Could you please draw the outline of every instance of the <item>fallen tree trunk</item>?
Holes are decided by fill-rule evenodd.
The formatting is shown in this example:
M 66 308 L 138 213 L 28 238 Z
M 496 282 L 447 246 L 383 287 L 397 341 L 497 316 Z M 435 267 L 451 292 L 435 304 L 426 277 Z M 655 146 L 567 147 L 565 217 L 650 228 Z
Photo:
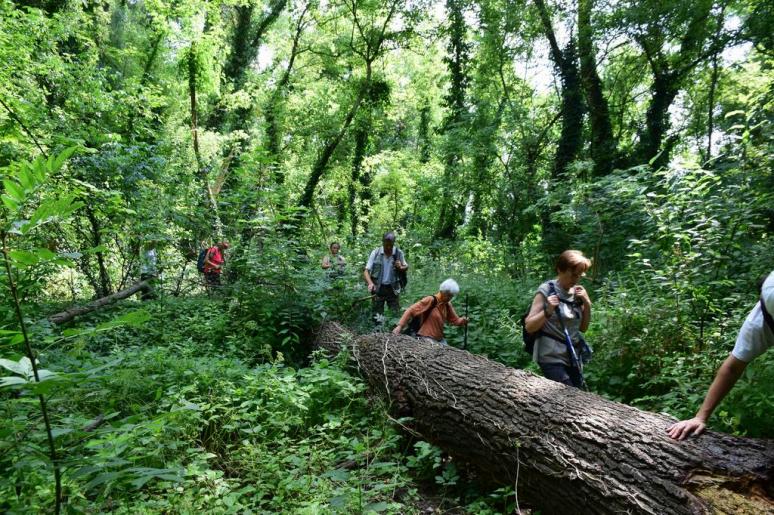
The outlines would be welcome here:
M 89 313 L 116 302 L 127 298 L 142 290 L 150 288 L 149 280 L 143 280 L 115 293 L 101 298 L 82 306 L 76 306 L 55 314 L 48 317 L 49 321 L 58 325 L 69 321 L 78 316 Z
M 672 441 L 664 431 L 674 420 L 664 415 L 650 413 L 544 379 L 529 372 L 517 370 L 455 348 L 386 333 L 357 336 L 336 323 L 327 323 L 320 329 L 316 345 L 334 352 L 347 347 L 364 377 L 385 396 L 400 415 L 413 417 L 413 429 L 453 456 L 469 462 L 500 484 L 516 485 L 518 498 L 538 506 L 545 513 L 651 513 L 655 514 L 712 513 L 774 513 L 774 440 L 739 438 L 710 431 L 700 437 L 681 442 Z

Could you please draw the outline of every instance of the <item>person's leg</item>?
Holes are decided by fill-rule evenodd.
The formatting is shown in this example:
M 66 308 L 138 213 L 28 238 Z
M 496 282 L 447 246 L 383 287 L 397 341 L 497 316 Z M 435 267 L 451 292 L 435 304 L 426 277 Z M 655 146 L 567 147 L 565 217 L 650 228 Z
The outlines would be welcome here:
M 141 274 L 140 279 L 143 281 L 147 279 L 148 283 L 147 287 L 143 288 L 140 295 L 141 300 L 155 300 L 157 297 L 155 289 L 156 285 L 156 276 L 151 274 Z
M 572 381 L 568 372 L 569 367 L 567 367 L 560 363 L 538 363 L 544 375 L 544 377 L 553 381 L 559 382 L 568 386 L 574 386 Z
M 582 376 L 579 370 L 575 367 L 566 367 L 569 376 L 571 381 L 572 385 L 578 388 L 583 388 L 583 383 Z
M 385 289 L 384 286 L 380 286 L 372 298 L 372 315 L 374 322 L 378 324 L 384 312 L 385 299 L 384 294 Z
M 212 287 L 217 287 L 221 285 L 220 279 L 220 275 L 216 272 L 205 272 L 206 285 L 208 289 Z
M 400 316 L 400 302 L 399 295 L 396 295 L 394 291 L 391 286 L 386 286 L 385 289 L 387 292 L 386 298 L 389 309 L 393 312 L 393 315 Z

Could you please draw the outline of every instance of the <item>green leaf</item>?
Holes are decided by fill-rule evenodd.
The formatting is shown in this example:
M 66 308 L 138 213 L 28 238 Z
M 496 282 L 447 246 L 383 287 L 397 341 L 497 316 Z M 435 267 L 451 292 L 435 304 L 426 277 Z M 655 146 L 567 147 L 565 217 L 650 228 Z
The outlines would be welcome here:
M 56 438 L 60 436 L 68 434 L 74 431 L 74 429 L 72 428 L 52 428 L 52 435 L 55 439 Z
M 19 209 L 19 204 L 14 200 L 8 196 L 6 195 L 2 195 L 2 200 L 5 205 L 9 210 L 10 212 L 16 214 Z
M 367 513 L 371 511 L 379 513 L 389 509 L 389 504 L 385 502 L 379 502 L 377 503 L 373 503 L 368 505 L 364 507 L 364 512 Z
M 15 385 L 23 384 L 27 384 L 28 382 L 26 379 L 18 376 L 8 376 L 0 378 L 0 387 L 5 387 Z
M 55 158 L 52 156 L 53 160 L 50 163 L 49 169 L 52 173 L 57 171 L 61 168 L 65 161 L 71 157 L 79 147 L 73 146 L 68 148 L 63 151 L 57 156 Z
M 6 195 L 15 201 L 20 204 L 25 201 L 25 195 L 23 190 L 21 186 L 15 181 L 8 179 L 4 179 L 3 184 Z
M 21 234 L 27 234 L 32 230 L 46 224 L 64 219 L 84 205 L 80 202 L 75 202 L 73 195 L 61 198 L 44 202 L 33 213 L 28 222 L 21 227 Z
M 10 371 L 23 376 L 27 377 L 27 368 L 26 364 L 29 363 L 29 358 L 24 357 L 18 362 L 6 359 L 0 359 L 0 366 Z M 22 360 L 27 360 L 23 364 Z
M 96 327 L 96 331 L 102 331 L 111 329 L 122 326 L 138 327 L 141 326 L 151 318 L 150 313 L 143 309 L 133 311 L 120 316 L 110 321 L 101 324 Z

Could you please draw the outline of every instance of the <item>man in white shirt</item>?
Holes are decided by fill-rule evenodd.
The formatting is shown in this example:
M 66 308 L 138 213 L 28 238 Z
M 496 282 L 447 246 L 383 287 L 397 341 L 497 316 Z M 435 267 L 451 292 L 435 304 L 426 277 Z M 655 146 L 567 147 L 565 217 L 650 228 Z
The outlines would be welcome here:
M 699 435 L 704 431 L 707 421 L 714 410 L 735 384 L 750 362 L 774 346 L 774 320 L 772 316 L 774 312 L 774 271 L 768 275 L 761 289 L 761 296 L 759 301 L 748 315 L 739 332 L 734 348 L 728 357 L 720 367 L 700 409 L 692 419 L 681 421 L 667 428 L 668 435 L 673 439 L 682 440 L 691 435 Z
M 402 252 L 395 244 L 395 233 L 388 232 L 383 235 L 383 246 L 372 250 L 364 270 L 364 276 L 369 292 L 373 295 L 372 306 L 374 317 L 378 321 L 384 310 L 384 305 L 386 301 L 389 308 L 397 314 L 400 309 L 400 302 L 399 298 L 401 287 L 399 273 L 407 271 L 408 265 Z

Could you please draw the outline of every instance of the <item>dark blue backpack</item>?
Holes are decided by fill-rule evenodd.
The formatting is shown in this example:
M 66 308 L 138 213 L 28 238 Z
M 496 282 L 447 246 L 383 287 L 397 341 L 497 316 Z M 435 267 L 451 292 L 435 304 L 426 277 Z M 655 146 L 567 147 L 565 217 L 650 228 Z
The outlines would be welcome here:
M 199 253 L 197 261 L 197 269 L 199 273 L 204 273 L 204 269 L 206 258 L 210 249 L 206 248 L 202 248 Z

